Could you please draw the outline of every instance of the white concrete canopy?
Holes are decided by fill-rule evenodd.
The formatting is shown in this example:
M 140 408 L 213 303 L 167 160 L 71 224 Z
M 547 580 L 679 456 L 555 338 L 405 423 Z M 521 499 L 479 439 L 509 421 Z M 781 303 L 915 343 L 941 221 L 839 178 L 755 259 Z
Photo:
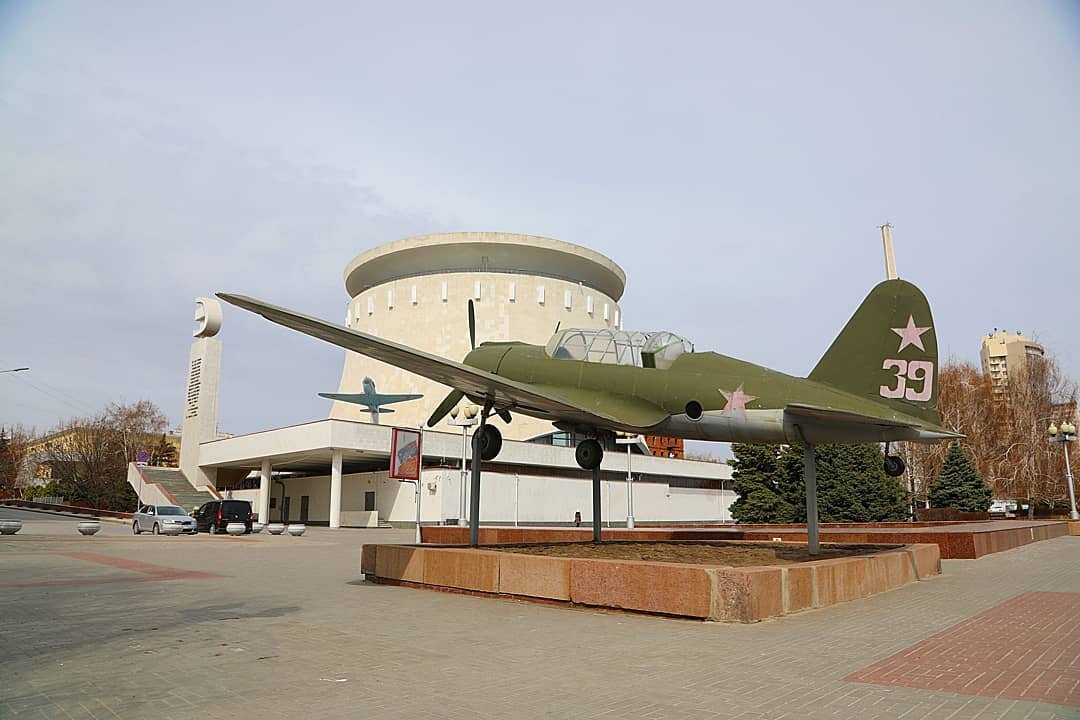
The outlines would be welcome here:
M 341 453 L 344 473 L 385 468 L 389 460 L 392 426 L 342 420 L 329 419 L 207 442 L 200 445 L 200 466 L 209 469 L 226 468 L 260 470 L 267 459 L 277 471 L 327 473 L 333 464 L 335 453 Z M 586 475 L 576 464 L 573 448 L 510 440 L 505 440 L 499 456 L 491 465 L 547 469 Z M 634 473 L 669 478 L 692 478 L 717 481 L 731 479 L 731 468 L 725 464 L 647 456 L 634 457 Z M 425 430 L 423 450 L 425 464 L 445 457 L 449 464 L 461 462 L 461 434 Z M 602 470 L 625 474 L 625 453 L 614 451 L 605 454 Z

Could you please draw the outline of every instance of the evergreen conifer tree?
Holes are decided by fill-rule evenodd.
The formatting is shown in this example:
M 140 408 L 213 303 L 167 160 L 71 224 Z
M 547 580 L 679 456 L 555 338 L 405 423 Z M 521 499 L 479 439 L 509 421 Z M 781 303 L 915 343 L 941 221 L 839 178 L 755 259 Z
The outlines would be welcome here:
M 884 474 L 882 451 L 875 445 L 818 445 L 815 450 L 817 461 L 817 483 L 819 518 L 821 522 L 877 522 L 908 519 L 908 510 L 902 487 L 897 479 Z M 805 487 L 803 475 L 803 446 L 788 446 L 783 450 L 780 460 L 782 479 L 780 483 L 782 495 L 793 508 L 796 522 L 806 522 Z
M 910 513 L 900 481 L 884 474 L 882 452 L 877 445 L 821 445 L 816 447 L 819 519 L 823 522 L 874 522 L 906 520 Z M 740 522 L 765 522 L 778 523 L 806 521 L 803 448 L 799 446 L 760 446 L 735 444 L 733 448 L 734 488 L 740 497 L 731 506 L 732 516 Z
M 150 454 L 150 461 L 152 465 L 162 467 L 175 467 L 177 463 L 176 453 L 176 448 L 167 440 L 166 436 L 163 432 L 160 438 L 155 445 Z
M 782 493 L 780 468 L 778 464 L 778 447 L 769 445 L 732 444 L 734 458 L 732 462 L 734 487 L 738 497 L 731 506 L 732 516 L 741 523 L 785 523 L 794 521 L 796 508 L 787 500 L 786 493 Z
M 985 483 L 969 460 L 958 442 L 954 442 L 950 447 L 940 473 L 930 490 L 930 503 L 932 507 L 943 508 L 947 507 L 969 512 L 984 512 L 989 509 L 992 501 L 992 491 Z

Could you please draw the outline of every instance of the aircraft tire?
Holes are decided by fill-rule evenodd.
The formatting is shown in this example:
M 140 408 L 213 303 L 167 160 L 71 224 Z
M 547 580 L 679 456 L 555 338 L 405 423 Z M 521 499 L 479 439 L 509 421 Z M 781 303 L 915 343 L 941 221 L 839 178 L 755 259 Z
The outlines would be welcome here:
M 901 457 L 893 455 L 886 455 L 884 459 L 884 470 L 886 474 L 891 477 L 898 477 L 902 476 L 907 466 Z
M 575 452 L 575 456 L 577 463 L 582 469 L 593 470 L 599 467 L 602 462 L 604 453 L 603 448 L 597 440 L 590 438 L 578 444 Z
M 502 436 L 500 431 L 494 426 L 485 424 L 480 430 L 479 446 L 480 456 L 483 461 L 489 461 L 494 459 L 498 455 L 501 450 L 502 444 Z

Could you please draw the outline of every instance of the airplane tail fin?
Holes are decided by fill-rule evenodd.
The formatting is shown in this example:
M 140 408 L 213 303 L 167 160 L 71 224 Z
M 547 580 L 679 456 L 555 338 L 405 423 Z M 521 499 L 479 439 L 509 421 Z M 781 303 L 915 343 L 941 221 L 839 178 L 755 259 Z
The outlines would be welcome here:
M 940 426 L 936 405 L 938 397 L 938 348 L 929 304 L 922 292 L 914 285 L 902 280 L 894 279 L 881 282 L 867 296 L 808 377 L 812 380 L 893 406 L 896 410 Z

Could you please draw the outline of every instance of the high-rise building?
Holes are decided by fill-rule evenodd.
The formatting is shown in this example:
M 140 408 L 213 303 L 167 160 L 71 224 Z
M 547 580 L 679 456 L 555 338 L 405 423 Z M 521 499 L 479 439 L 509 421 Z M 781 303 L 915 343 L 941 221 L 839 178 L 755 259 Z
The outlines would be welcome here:
M 995 329 L 994 333 L 983 337 L 980 355 L 983 372 L 989 375 L 996 390 L 1002 390 L 1007 386 L 1010 371 L 1015 373 L 1026 364 L 1028 358 L 1032 356 L 1042 357 L 1045 349 L 1034 341 L 1019 334 L 1013 334 Z

